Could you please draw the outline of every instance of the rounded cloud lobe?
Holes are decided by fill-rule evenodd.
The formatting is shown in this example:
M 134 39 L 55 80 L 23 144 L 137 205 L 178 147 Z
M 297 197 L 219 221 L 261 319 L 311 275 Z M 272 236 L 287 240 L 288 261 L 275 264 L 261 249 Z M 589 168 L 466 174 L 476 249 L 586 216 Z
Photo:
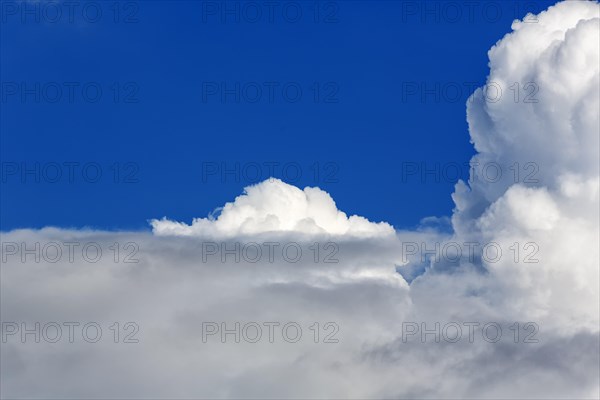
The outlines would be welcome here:
M 56 321 L 100 321 L 105 329 L 114 321 L 135 321 L 140 327 L 138 344 L 111 343 L 112 337 L 99 343 L 22 343 L 13 340 L 2 344 L 2 394 L 7 397 L 154 398 L 596 398 L 600 397 L 599 366 L 599 147 L 600 6 L 595 2 L 561 2 L 528 22 L 514 21 L 513 30 L 491 49 L 489 82 L 500 84 L 505 94 L 492 103 L 479 88 L 466 105 L 469 129 L 476 151 L 472 164 L 497 163 L 505 173 L 516 163 L 536 167 L 534 180 L 517 180 L 509 173 L 492 183 L 473 172 L 469 181 L 456 184 L 451 234 L 428 231 L 397 232 L 390 226 L 340 212 L 329 194 L 317 188 L 299 189 L 274 178 L 250 187 L 213 217 L 195 219 L 190 225 L 165 219 L 151 221 L 154 234 L 56 230 L 3 232 L 3 242 L 92 241 L 108 249 L 114 242 L 139 244 L 136 264 L 113 263 L 111 252 L 98 263 L 23 263 L 17 255 L 2 263 L 2 321 Z M 263 340 L 258 343 L 201 341 L 205 321 L 225 322 L 230 330 L 236 322 L 297 322 L 304 330 L 304 340 L 294 343 Z M 516 262 L 511 252 L 494 262 L 485 259 L 431 260 L 417 255 L 405 261 L 403 251 L 406 242 L 423 243 L 430 249 L 437 243 L 496 243 L 506 250 L 518 242 L 521 254 L 538 262 Z M 498 322 L 508 339 L 493 344 L 481 339 L 480 325 L 474 341 L 437 341 L 403 340 L 403 323 L 409 321 L 433 329 L 436 323 Z M 229 248 L 250 238 L 255 242 L 296 243 L 308 257 L 292 262 L 276 247 L 274 262 L 263 256 L 258 262 L 238 262 L 230 255 L 206 253 L 206 243 Z M 336 322 L 338 343 L 315 343 L 309 326 Z M 536 323 L 538 342 L 512 341 L 511 323 Z M 533 83 L 535 102 L 515 101 L 510 85 Z M 400 273 L 412 267 L 420 271 L 408 284 Z M 313 242 L 323 239 L 317 254 Z
M 245 188 L 245 193 L 220 209 L 220 214 L 216 219 L 211 217 L 194 219 L 191 225 L 165 219 L 151 221 L 154 234 L 161 235 L 196 236 L 203 237 L 231 237 L 269 232 L 285 232 L 307 234 L 322 234 L 363 237 L 392 236 L 395 230 L 387 223 L 373 223 L 362 217 L 354 215 L 349 217 L 343 212 L 338 210 L 334 201 L 328 193 L 316 187 L 307 187 L 303 190 L 273 177 L 258 184 Z
M 598 330 L 599 278 L 599 218 L 600 80 L 600 23 L 598 2 L 561 2 L 536 17 L 537 23 L 514 21 L 512 33 L 508 34 L 489 51 L 490 65 L 489 83 L 497 84 L 505 90 L 515 83 L 523 86 L 529 82 L 535 95 L 528 99 L 514 97 L 512 92 L 505 93 L 498 101 L 486 101 L 483 89 L 478 89 L 468 102 L 467 114 L 472 141 L 478 153 L 471 162 L 474 166 L 496 163 L 504 173 L 499 182 L 491 183 L 476 173 L 471 175 L 469 183 L 459 182 L 453 195 L 456 205 L 453 222 L 456 237 L 462 240 L 475 239 L 498 243 L 508 249 L 512 243 L 530 243 L 537 249 L 536 258 L 540 262 L 525 265 L 512 262 L 507 256 L 499 262 L 486 264 L 502 303 L 513 312 L 537 316 L 548 328 L 564 331 L 575 331 L 579 329 Z

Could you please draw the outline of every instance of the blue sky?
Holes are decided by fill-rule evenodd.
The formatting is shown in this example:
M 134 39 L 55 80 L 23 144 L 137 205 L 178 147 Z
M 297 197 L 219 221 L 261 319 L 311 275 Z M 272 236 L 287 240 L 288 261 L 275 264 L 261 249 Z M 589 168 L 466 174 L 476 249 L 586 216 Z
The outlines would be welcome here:
M 2 398 L 514 398 L 600 398 L 600 164 L 600 3 L 596 1 L 408 1 L 126 1 L 0 0 L 0 381 Z M 469 172 L 468 162 L 482 166 Z
M 340 210 L 376 221 L 386 220 L 398 228 L 415 227 L 423 216 L 450 216 L 454 179 L 440 174 L 449 163 L 466 164 L 474 152 L 469 140 L 464 105 L 474 86 L 484 85 L 487 72 L 487 50 L 509 30 L 513 19 L 548 8 L 551 2 L 485 2 L 470 15 L 463 2 L 457 19 L 444 2 L 422 2 L 365 1 L 280 3 L 272 12 L 262 3 L 229 3 L 230 13 L 221 14 L 221 2 L 181 1 L 148 1 L 132 3 L 92 3 L 103 13 L 96 23 L 94 7 L 74 9 L 72 22 L 64 6 L 59 20 L 53 8 L 3 1 L 0 33 L 2 201 L 0 228 L 6 230 L 23 227 L 94 227 L 104 229 L 149 229 L 146 220 L 165 216 L 182 221 L 204 216 L 241 193 L 243 187 L 272 175 L 300 187 L 317 185 L 331 194 Z M 440 171 L 422 181 L 418 175 L 403 176 L 408 164 Z M 416 87 L 434 90 L 423 97 L 410 91 Z M 240 171 L 220 176 L 220 169 L 236 170 Z M 461 169 L 462 178 L 468 178 L 468 168 Z M 253 23 L 256 9 L 262 16 Z M 23 168 L 35 171 L 21 176 Z M 301 5 L 301 15 L 296 17 L 297 5 Z

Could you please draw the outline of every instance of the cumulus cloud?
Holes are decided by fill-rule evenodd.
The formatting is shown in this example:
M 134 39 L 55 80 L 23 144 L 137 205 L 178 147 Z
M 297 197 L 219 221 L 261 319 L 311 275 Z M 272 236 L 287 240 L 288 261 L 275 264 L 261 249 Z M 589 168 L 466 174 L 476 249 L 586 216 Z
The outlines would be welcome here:
M 303 190 L 273 177 L 261 183 L 247 187 L 243 195 L 237 197 L 234 202 L 225 204 L 222 208 L 218 217 L 200 218 L 194 219 L 191 225 L 166 219 L 151 221 L 154 234 L 161 235 L 234 237 L 241 235 L 256 234 L 268 232 L 290 232 L 310 234 L 323 234 L 366 237 L 394 235 L 394 228 L 385 222 L 373 223 L 362 217 L 354 215 L 349 217 L 343 212 L 337 209 L 335 202 L 328 193 L 316 187 L 307 187 Z
M 596 2 L 576 1 L 560 3 L 539 14 L 537 23 L 514 21 L 512 33 L 508 34 L 489 51 L 490 69 L 488 80 L 490 91 L 500 90 L 503 96 L 486 95 L 484 88 L 477 89 L 467 103 L 467 116 L 471 138 L 478 153 L 472 160 L 473 172 L 468 191 L 461 182 L 454 196 L 458 211 L 454 216 L 456 220 L 475 221 L 487 207 L 501 196 L 513 183 L 528 183 L 554 191 L 569 181 L 585 183 L 594 194 L 598 188 L 599 108 L 598 94 L 600 61 L 598 50 L 598 6 Z M 500 164 L 503 173 L 498 183 L 491 184 L 482 175 L 479 167 L 492 163 Z M 588 216 L 595 208 L 587 206 L 578 211 Z M 515 83 L 520 87 L 520 95 L 514 95 Z M 491 96 L 498 101 L 487 101 Z M 520 173 L 515 177 L 515 166 Z M 593 197 L 588 200 L 592 203 L 597 199 Z M 458 224 L 460 228 L 469 224 Z
M 527 268 L 506 258 L 494 264 L 484 262 L 486 269 L 492 273 L 498 292 L 506 295 L 505 306 L 541 318 L 547 326 L 557 330 L 598 329 L 599 257 L 598 249 L 600 124 L 599 120 L 600 56 L 599 11 L 598 2 L 561 2 L 536 16 L 538 23 L 514 21 L 512 33 L 508 34 L 489 51 L 490 65 L 488 83 L 495 82 L 505 90 L 516 83 L 522 86 L 528 83 L 535 95 L 527 100 L 504 94 L 498 101 L 487 101 L 483 89 L 478 89 L 467 104 L 467 115 L 472 141 L 478 153 L 471 159 L 473 173 L 468 184 L 459 182 L 453 195 L 456 205 L 452 223 L 457 237 L 497 242 L 507 249 L 512 243 L 531 244 L 530 249 L 535 247 L 537 263 L 528 263 Z M 477 173 L 478 165 L 498 164 L 504 176 L 493 184 Z
M 2 234 L 1 304 L 4 341 L 0 355 L 1 393 L 4 397 L 107 398 L 596 398 L 600 397 L 599 366 L 599 131 L 599 5 L 594 2 L 564 2 L 536 16 L 537 23 L 514 21 L 513 30 L 490 50 L 490 81 L 506 89 L 513 83 L 535 82 L 537 102 L 516 101 L 510 93 L 491 103 L 480 88 L 466 105 L 470 134 L 477 152 L 469 182 L 458 182 L 453 197 L 456 204 L 450 233 L 427 226 L 438 220 L 424 219 L 424 228 L 414 232 L 396 231 L 384 222 L 376 223 L 340 212 L 329 194 L 317 188 L 300 189 L 274 179 L 247 188 L 244 194 L 224 206 L 217 217 L 195 219 L 190 225 L 165 219 L 152 221 L 153 233 L 53 229 L 11 231 Z M 492 259 L 479 251 L 474 256 L 438 257 L 429 253 L 451 243 L 494 243 L 505 253 Z M 477 166 L 493 162 L 505 173 L 495 183 L 481 176 Z M 97 322 L 104 334 L 96 343 L 82 339 L 83 324 Z M 40 344 L 30 332 L 22 344 L 23 321 L 30 330 L 40 321 Z M 533 173 L 533 179 L 513 179 L 515 163 Z M 55 326 L 42 327 L 53 321 L 62 324 L 63 338 L 52 344 Z M 75 322 L 73 343 L 69 342 L 68 322 Z M 259 324 L 263 336 L 253 343 L 257 329 Z M 462 339 L 451 341 L 459 326 Z M 87 338 L 96 336 L 92 325 Z M 283 325 L 294 323 L 284 334 Z

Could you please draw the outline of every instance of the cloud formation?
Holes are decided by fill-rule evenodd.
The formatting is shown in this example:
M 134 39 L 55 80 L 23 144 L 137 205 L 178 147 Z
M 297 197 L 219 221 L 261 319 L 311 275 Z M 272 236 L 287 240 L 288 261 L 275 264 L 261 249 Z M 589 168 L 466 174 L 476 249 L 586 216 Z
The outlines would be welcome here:
M 450 234 L 430 230 L 406 232 L 339 211 L 329 194 L 317 188 L 299 189 L 275 179 L 247 188 L 245 193 L 223 207 L 218 217 L 195 219 L 190 225 L 165 219 L 152 221 L 153 233 L 53 229 L 11 231 L 2 234 L 1 307 L 5 342 L 0 353 L 2 397 L 107 398 L 596 398 L 600 397 L 599 366 L 599 133 L 599 5 L 594 2 L 564 2 L 538 15 L 536 23 L 514 21 L 513 30 L 490 50 L 490 81 L 504 88 L 533 81 L 537 86 L 536 102 L 515 101 L 511 93 L 492 103 L 479 88 L 467 104 L 468 127 L 477 153 L 471 164 L 497 163 L 505 174 L 495 183 L 480 177 L 475 167 L 468 183 L 459 182 L 453 195 L 456 205 Z M 430 249 L 450 243 L 496 243 L 505 253 L 493 260 L 478 251 L 474 257 L 423 257 L 422 250 L 407 252 L 407 242 Z M 517 179 L 507 173 L 515 163 L 535 165 L 535 179 Z M 92 321 L 102 328 L 103 336 L 95 343 L 95 324 L 84 337 L 83 326 Z M 62 338 L 51 344 L 56 328 L 53 321 L 62 326 Z M 74 341 L 68 340 L 73 325 Z
M 469 183 L 459 182 L 453 195 L 457 207 L 453 217 L 453 227 L 457 237 L 497 242 L 507 249 L 513 243 L 534 243 L 539 263 L 529 263 L 526 268 L 505 258 L 494 264 L 484 263 L 505 299 L 502 303 L 513 312 L 534 315 L 551 329 L 574 331 L 578 329 L 598 330 L 599 254 L 598 250 L 600 127 L 599 116 L 600 60 L 599 7 L 597 2 L 560 2 L 537 16 L 537 23 L 514 21 L 512 33 L 508 34 L 489 51 L 490 67 L 488 82 L 497 82 L 505 90 L 516 83 L 524 87 L 528 82 L 535 96 L 526 101 L 507 93 L 497 101 L 487 101 L 483 89 L 478 89 L 467 104 L 467 115 L 472 142 L 478 152 L 471 161 L 472 166 L 498 164 L 503 174 L 498 182 L 492 183 L 478 175 L 476 166 Z
M 325 234 L 362 237 L 385 236 L 393 235 L 394 231 L 393 227 L 385 222 L 373 223 L 362 217 L 354 215 L 349 217 L 343 212 L 337 209 L 336 204 L 328 193 L 316 187 L 307 187 L 303 190 L 273 177 L 258 184 L 246 187 L 243 195 L 237 197 L 234 202 L 225 204 L 220 210 L 219 217 L 200 218 L 194 219 L 191 225 L 166 219 L 151 221 L 154 234 L 161 235 L 234 237 L 241 235 L 249 235 L 270 232 L 290 232 L 310 234 Z

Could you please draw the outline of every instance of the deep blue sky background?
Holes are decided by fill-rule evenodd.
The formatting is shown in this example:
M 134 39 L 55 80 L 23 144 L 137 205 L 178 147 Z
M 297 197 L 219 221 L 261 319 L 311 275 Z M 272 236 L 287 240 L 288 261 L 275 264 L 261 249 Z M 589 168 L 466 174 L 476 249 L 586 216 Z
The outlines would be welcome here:
M 464 84 L 471 82 L 484 83 L 487 73 L 487 49 L 509 32 L 512 19 L 547 8 L 552 2 L 493 2 L 487 19 L 478 7 L 471 21 L 464 3 L 457 2 L 463 15 L 455 22 L 448 20 L 455 14 L 439 14 L 444 2 L 427 2 L 438 14 L 408 15 L 405 1 L 368 1 L 321 2 L 316 23 L 313 2 L 302 2 L 302 16 L 295 24 L 282 16 L 282 2 L 269 23 L 268 9 L 259 2 L 263 18 L 253 24 L 244 17 L 210 15 L 202 11 L 216 2 L 188 1 L 147 1 L 118 3 L 120 14 L 116 23 L 113 2 L 98 2 L 103 16 L 94 24 L 82 16 L 82 1 L 71 23 L 65 6 L 59 23 L 51 23 L 55 10 L 47 9 L 39 22 L 7 5 L 23 7 L 20 3 L 2 1 L 0 65 L 2 86 L 0 155 L 5 175 L 1 187 L 0 230 L 24 227 L 94 227 L 106 229 L 147 229 L 147 219 L 165 216 L 189 222 L 234 199 L 250 181 L 228 176 L 224 183 L 218 175 L 202 179 L 203 162 L 215 162 L 230 167 L 263 163 L 262 178 L 268 177 L 265 162 L 296 163 L 302 167 L 302 177 L 291 181 L 298 186 L 317 185 L 330 193 L 341 210 L 377 221 L 386 220 L 398 228 L 414 227 L 422 217 L 451 215 L 453 182 L 445 178 L 438 182 L 430 175 L 424 184 L 418 176 L 402 180 L 402 162 L 424 162 L 432 169 L 436 163 L 467 163 L 473 152 L 467 132 L 465 105 L 469 92 Z M 256 104 L 229 95 L 224 104 L 217 94 L 203 99 L 203 82 L 224 84 L 229 88 L 254 82 L 279 82 L 270 103 L 266 86 Z M 403 81 L 447 88 L 455 82 L 464 88 L 458 101 L 436 101 L 432 93 L 422 102 L 419 94 L 402 99 Z M 42 175 L 39 184 L 33 175 L 6 175 L 14 165 L 34 168 L 36 162 L 54 176 L 49 163 L 62 164 L 63 177 L 55 184 Z M 103 169 L 99 183 L 91 183 L 82 179 L 82 165 L 95 162 Z M 92 81 L 102 87 L 102 97 L 95 103 L 84 100 L 81 87 Z M 280 88 L 291 81 L 304 91 L 296 103 L 285 100 Z M 34 89 L 40 83 L 40 102 L 32 93 L 21 99 L 21 88 Z M 65 162 L 80 162 L 71 183 Z M 51 81 L 64 88 L 56 103 L 49 102 L 55 95 Z M 65 82 L 79 83 L 70 102 Z M 115 183 L 113 163 L 119 163 L 122 174 Z M 314 100 L 315 81 L 324 95 Z M 420 10 L 424 3 L 408 2 Z M 279 167 L 274 175 L 286 179 Z M 326 94 L 337 103 L 323 102 Z M 288 169 L 288 183 L 295 170 Z M 493 15 L 501 5 L 501 17 Z M 316 165 L 322 174 L 314 177 Z M 255 96 L 250 86 L 247 96 Z

